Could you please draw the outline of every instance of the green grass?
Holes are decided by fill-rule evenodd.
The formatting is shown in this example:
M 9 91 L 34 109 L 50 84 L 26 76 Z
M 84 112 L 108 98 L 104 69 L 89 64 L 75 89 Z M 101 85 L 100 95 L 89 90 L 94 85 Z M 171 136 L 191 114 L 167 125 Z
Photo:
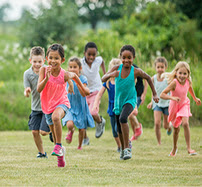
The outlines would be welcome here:
M 112 137 L 111 131 L 107 130 L 99 140 L 94 137 L 95 130 L 89 130 L 88 133 L 91 141 L 89 146 L 84 147 L 82 151 L 77 150 L 78 141 L 77 137 L 78 131 L 75 132 L 72 143 L 73 144 L 67 145 L 64 140 L 66 132 L 64 128 L 63 135 L 63 143 L 67 150 L 66 158 L 67 164 L 65 168 L 57 168 L 57 157 L 49 156 L 54 146 L 49 140 L 47 136 L 43 138 L 44 145 L 49 157 L 48 159 L 36 159 L 37 150 L 30 131 L 0 131 L 0 166 L 1 170 L 0 175 L 0 186 L 88 186 L 96 186 L 100 185 L 111 186 L 146 186 L 150 185 L 157 186 L 202 186 L 202 161 L 201 150 L 202 146 L 201 141 L 202 127 L 191 127 L 191 138 L 192 148 L 197 150 L 198 155 L 194 156 L 189 156 L 186 150 L 186 146 L 182 128 L 180 133 L 178 145 L 178 152 L 176 157 L 167 157 L 172 148 L 172 136 L 167 136 L 164 129 L 161 130 L 162 134 L 162 145 L 158 147 L 153 129 L 145 128 L 143 136 L 138 140 L 134 142 L 132 150 L 133 156 L 131 160 L 123 161 L 119 160 L 119 155 L 116 151 L 116 144 Z

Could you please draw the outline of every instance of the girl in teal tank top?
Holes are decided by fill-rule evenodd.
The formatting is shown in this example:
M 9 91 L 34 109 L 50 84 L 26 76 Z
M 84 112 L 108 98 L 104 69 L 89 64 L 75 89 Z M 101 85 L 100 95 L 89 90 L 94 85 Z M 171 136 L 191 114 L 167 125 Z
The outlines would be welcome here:
M 124 105 L 127 103 L 131 104 L 133 108 L 135 108 L 137 99 L 137 93 L 135 87 L 134 69 L 133 65 L 132 67 L 131 65 L 131 70 L 129 74 L 125 79 L 121 78 L 121 73 L 123 66 L 123 64 L 121 64 L 118 69 L 118 71 L 120 70 L 119 76 L 115 78 L 115 99 L 114 112 L 116 115 L 120 115 L 121 112 Z
M 105 82 L 110 78 L 112 77 L 116 77 L 115 80 L 115 103 L 114 110 L 116 117 L 118 134 L 121 142 L 121 146 L 120 159 L 122 160 L 126 160 L 131 158 L 132 156 L 132 151 L 130 146 L 129 148 L 129 127 L 127 121 L 128 117 L 135 107 L 136 105 L 136 101 L 137 95 L 135 87 L 135 81 L 136 77 L 142 77 L 142 78 L 147 80 L 152 90 L 153 96 L 153 100 L 157 103 L 159 99 L 157 95 L 153 84 L 150 76 L 148 75 L 143 71 L 139 68 L 134 68 L 132 65 L 135 58 L 135 49 L 130 45 L 126 45 L 122 47 L 120 51 L 120 55 L 122 63 L 121 65 L 115 66 L 110 70 L 102 77 L 102 81 Z

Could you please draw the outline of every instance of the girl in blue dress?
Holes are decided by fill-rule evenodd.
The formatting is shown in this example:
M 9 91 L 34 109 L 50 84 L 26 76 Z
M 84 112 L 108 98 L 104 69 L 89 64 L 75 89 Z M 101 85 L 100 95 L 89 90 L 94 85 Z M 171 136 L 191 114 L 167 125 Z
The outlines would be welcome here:
M 120 153 L 120 159 L 122 160 L 126 160 L 131 158 L 132 156 L 131 148 L 129 146 L 129 127 L 127 121 L 128 116 L 129 116 L 134 109 L 136 105 L 137 95 L 135 87 L 135 80 L 138 76 L 144 78 L 142 79 L 146 79 L 152 90 L 154 102 L 158 102 L 159 99 L 156 92 L 150 76 L 143 71 L 139 68 L 134 68 L 132 65 L 135 58 L 135 49 L 130 45 L 125 45 L 121 48 L 120 52 L 120 56 L 122 63 L 123 64 L 115 66 L 110 70 L 102 77 L 102 81 L 105 82 L 110 78 L 112 77 L 116 77 L 115 80 L 115 95 L 114 108 L 114 112 L 116 116 L 117 123 L 117 127 L 119 138 L 121 142 L 121 147 L 122 149 Z
M 84 133 L 86 128 L 89 127 L 93 128 L 94 126 L 94 121 L 92 116 L 90 113 L 88 105 L 86 101 L 86 97 L 84 97 L 90 94 L 89 88 L 88 90 L 87 85 L 87 78 L 84 76 L 80 74 L 82 67 L 80 60 L 76 57 L 74 57 L 69 60 L 68 71 L 76 73 L 81 81 L 85 88 L 84 92 L 80 87 L 76 85 L 76 84 L 72 79 L 74 86 L 74 93 L 72 94 L 68 93 L 68 98 L 70 102 L 71 106 L 71 107 L 69 111 L 63 119 L 62 122 L 64 127 L 66 125 L 68 129 L 68 132 L 66 138 L 66 142 L 70 144 L 72 141 L 73 134 L 75 129 L 74 125 L 79 129 L 79 133 L 78 137 L 79 141 L 78 149 L 81 150 L 82 148 L 82 142 L 84 137 Z M 67 91 L 69 86 L 67 82 Z
M 108 81 L 104 83 L 102 87 L 96 96 L 95 101 L 93 106 L 93 110 L 99 110 L 99 104 L 102 97 L 106 89 L 107 89 L 108 93 L 108 108 L 107 113 L 108 113 L 110 117 L 110 121 L 112 129 L 112 133 L 115 140 L 118 148 L 117 147 L 117 152 L 121 152 L 120 151 L 121 146 L 117 131 L 117 126 L 115 118 L 115 115 L 113 111 L 114 105 L 115 87 L 115 77 L 113 77 L 108 80 Z M 114 66 L 119 65 L 121 64 L 121 60 L 115 58 L 111 60 L 109 64 L 109 70 Z

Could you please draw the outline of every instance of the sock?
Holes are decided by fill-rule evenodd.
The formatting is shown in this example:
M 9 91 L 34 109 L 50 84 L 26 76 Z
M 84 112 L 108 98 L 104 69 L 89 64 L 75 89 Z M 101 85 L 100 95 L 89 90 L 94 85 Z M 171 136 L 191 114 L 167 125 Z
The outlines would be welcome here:
M 60 145 L 62 148 L 62 144 L 60 143 L 56 143 L 56 145 Z

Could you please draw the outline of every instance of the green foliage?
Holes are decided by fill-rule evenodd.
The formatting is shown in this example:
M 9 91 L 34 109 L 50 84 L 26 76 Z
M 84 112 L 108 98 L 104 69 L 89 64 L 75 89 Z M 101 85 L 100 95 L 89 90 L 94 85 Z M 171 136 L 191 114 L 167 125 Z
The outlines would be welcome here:
M 41 5 L 39 7 L 39 14 L 37 15 L 25 10 L 20 21 L 21 25 L 20 26 L 20 32 L 19 34 L 21 45 L 26 47 L 31 46 L 39 45 L 47 49 L 47 45 L 57 42 L 63 44 L 67 43 L 72 45 L 75 40 L 74 37 L 76 37 L 76 33 L 77 13 L 77 9 L 75 4 L 70 1 L 64 0 L 59 1 L 55 0 L 50 0 L 50 8 L 46 8 Z

